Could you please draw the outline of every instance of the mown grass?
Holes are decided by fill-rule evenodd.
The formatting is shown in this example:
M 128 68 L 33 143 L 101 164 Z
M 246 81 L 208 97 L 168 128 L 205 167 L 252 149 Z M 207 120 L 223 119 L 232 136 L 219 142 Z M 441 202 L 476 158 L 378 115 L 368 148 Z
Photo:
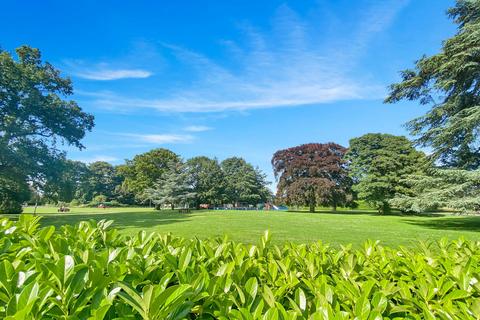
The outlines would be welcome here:
M 249 211 L 194 211 L 186 214 L 168 210 L 164 211 L 157 211 L 147 208 L 111 208 L 107 209 L 87 208 L 72 208 L 71 213 L 57 213 L 54 207 L 40 207 L 37 212 L 43 217 L 42 224 L 60 226 L 66 224 L 74 224 L 80 221 L 92 219 L 99 220 L 103 219 L 114 220 L 114 226 L 127 234 L 133 234 L 142 230 L 163 233 L 171 233 L 176 236 L 205 238 L 226 235 L 231 239 L 247 243 L 256 243 L 265 230 L 270 230 L 273 235 L 273 242 L 279 243 L 286 241 L 305 243 L 319 240 L 335 245 L 351 244 L 358 246 L 368 239 L 380 240 L 382 244 L 391 246 L 410 245 L 420 240 L 435 240 L 444 237 L 451 239 L 465 238 L 475 240 L 480 239 L 480 216 L 458 216 L 447 214 L 434 214 L 415 216 L 390 215 L 382 216 L 372 211 L 340 211 L 336 213 L 325 211 L 314 213 L 303 212 Z M 33 212 L 33 208 L 26 208 L 25 213 Z

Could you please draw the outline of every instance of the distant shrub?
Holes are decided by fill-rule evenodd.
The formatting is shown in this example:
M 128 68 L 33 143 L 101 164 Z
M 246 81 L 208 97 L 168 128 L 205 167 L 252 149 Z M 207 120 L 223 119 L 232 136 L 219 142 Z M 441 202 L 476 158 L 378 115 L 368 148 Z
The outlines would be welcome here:
M 75 207 L 81 206 L 79 205 L 81 204 L 80 201 L 78 199 L 74 199 L 70 202 L 70 206 Z
M 123 204 L 115 200 L 113 200 L 109 202 L 105 202 L 106 205 L 112 207 L 124 207 L 129 206 L 124 204 Z
M 107 197 L 104 195 L 98 195 L 93 198 L 92 203 L 96 203 L 99 204 L 103 203 L 107 201 Z

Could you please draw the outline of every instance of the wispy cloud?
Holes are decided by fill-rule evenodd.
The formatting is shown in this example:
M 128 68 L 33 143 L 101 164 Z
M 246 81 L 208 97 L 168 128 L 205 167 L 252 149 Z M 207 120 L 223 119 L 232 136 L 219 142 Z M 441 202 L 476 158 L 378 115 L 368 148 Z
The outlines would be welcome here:
M 204 54 L 173 45 L 163 45 L 176 59 L 176 63 L 190 71 L 191 77 L 183 83 L 173 83 L 156 96 L 151 93 L 143 97 L 137 92 L 136 97 L 110 92 L 98 92 L 91 94 L 90 98 L 96 106 L 118 111 L 130 110 L 138 108 L 149 108 L 164 112 L 212 112 L 321 104 L 335 101 L 379 98 L 383 96 L 385 85 L 372 82 L 367 75 L 355 71 L 355 67 L 371 40 L 390 25 L 398 12 L 407 4 L 408 0 L 390 0 L 376 3 L 358 14 L 358 18 L 349 32 L 340 32 L 341 40 L 335 39 L 323 40 L 322 34 L 316 30 L 315 22 L 299 16 L 285 5 L 279 9 L 271 30 L 260 30 L 248 25 L 242 25 L 243 41 L 226 40 L 222 42 L 229 52 L 230 61 L 217 62 Z
M 151 72 L 139 69 L 129 69 L 131 70 L 126 69 L 114 70 L 110 69 L 110 70 L 105 69 L 103 70 L 84 70 L 86 71 L 76 73 L 76 76 L 86 79 L 95 80 L 100 80 L 104 81 L 109 80 L 114 80 L 130 78 L 146 78 L 152 75 Z
M 133 78 L 146 78 L 150 77 L 153 73 L 147 70 L 140 69 L 134 68 L 117 68 L 107 63 L 103 63 L 89 64 L 82 61 L 77 60 L 75 61 L 66 61 L 67 69 L 70 70 L 70 73 L 77 77 L 90 80 L 95 80 L 104 81 L 124 79 Z
M 188 126 L 184 128 L 184 131 L 193 132 L 202 132 L 212 130 L 212 128 L 207 126 L 197 125 L 191 125 L 193 126 Z
M 81 161 L 87 163 L 91 163 L 99 161 L 108 162 L 115 162 L 119 160 L 118 158 L 112 156 L 104 155 L 94 155 L 94 156 L 83 158 L 74 158 L 74 160 L 79 161 Z
M 125 133 L 121 133 L 117 135 L 135 140 L 143 143 L 160 144 L 167 144 L 182 143 L 186 143 L 190 142 L 195 138 L 191 135 L 181 134 L 143 134 Z

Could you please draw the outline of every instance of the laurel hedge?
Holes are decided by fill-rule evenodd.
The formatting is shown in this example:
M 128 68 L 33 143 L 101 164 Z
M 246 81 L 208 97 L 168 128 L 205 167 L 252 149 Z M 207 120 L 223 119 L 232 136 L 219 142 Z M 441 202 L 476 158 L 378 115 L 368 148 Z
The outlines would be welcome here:
M 135 236 L 123 236 L 109 226 L 112 221 L 82 222 L 75 226 L 64 226 L 56 230 L 53 226 L 40 228 L 38 216 L 21 215 L 18 221 L 0 219 L 0 318 L 9 319 L 354 319 L 480 319 L 480 242 L 458 240 L 420 243 L 414 248 L 384 248 L 377 242 L 366 242 L 362 248 L 343 247 L 333 248 L 320 242 L 300 245 L 289 243 L 279 246 L 270 244 L 270 235 L 267 231 L 256 245 L 238 243 L 224 239 L 186 239 L 152 233 L 141 232 Z

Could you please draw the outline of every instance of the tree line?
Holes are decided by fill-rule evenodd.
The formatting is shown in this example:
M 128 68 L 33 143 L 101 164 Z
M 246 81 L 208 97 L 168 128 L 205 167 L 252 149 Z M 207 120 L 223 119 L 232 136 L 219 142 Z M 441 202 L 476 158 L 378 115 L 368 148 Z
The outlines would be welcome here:
M 257 168 L 239 157 L 231 157 L 220 162 L 216 159 L 200 156 L 183 161 L 180 156 L 167 149 L 159 148 L 138 155 L 122 164 L 115 166 L 107 162 L 99 161 L 88 164 L 78 161 L 67 160 L 59 161 L 57 168 L 61 179 L 47 181 L 39 191 L 31 194 L 30 203 L 65 203 L 73 205 L 86 205 L 95 206 L 102 204 L 115 206 L 124 205 L 150 205 L 160 208 L 165 204 L 173 208 L 177 206 L 195 207 L 199 209 L 202 204 L 214 206 L 219 206 L 227 203 L 235 205 L 253 205 L 271 200 L 271 195 L 265 175 Z
M 394 207 L 406 212 L 421 212 L 443 207 L 464 212 L 480 212 L 480 1 L 457 0 L 447 13 L 457 26 L 456 34 L 443 42 L 440 52 L 431 56 L 422 56 L 412 68 L 401 71 L 401 81 L 391 85 L 384 103 L 395 103 L 403 100 L 415 101 L 428 110 L 425 114 L 407 123 L 406 127 L 414 138 L 413 144 L 405 138 L 382 134 L 369 134 L 351 140 L 348 150 L 335 144 L 319 145 L 306 145 L 277 152 L 271 160 L 280 183 L 277 196 L 286 202 L 307 204 L 350 205 L 352 197 L 365 200 L 384 213 Z M 431 151 L 427 156 L 413 147 L 427 147 Z M 320 157 L 322 162 L 315 161 Z
M 315 211 L 315 206 L 331 206 L 335 211 L 337 206 L 355 208 L 358 200 L 363 200 L 381 212 L 386 213 L 390 211 L 392 200 L 400 194 L 408 194 L 412 191 L 403 180 L 407 175 L 421 173 L 428 164 L 428 160 L 424 153 L 415 149 L 412 143 L 406 137 L 387 134 L 372 133 L 350 140 L 349 149 L 335 143 L 312 143 L 277 151 L 272 158 L 272 163 L 275 175 L 278 181 L 276 201 L 287 205 L 308 206 L 311 212 Z
M 385 103 L 395 103 L 402 100 L 415 101 L 428 110 L 425 114 L 407 123 L 407 127 L 414 138 L 415 145 L 429 148 L 432 153 L 428 156 L 431 165 L 419 173 L 407 175 L 402 181 L 409 189 L 409 193 L 400 193 L 391 204 L 409 211 L 419 212 L 440 207 L 445 207 L 465 212 L 480 212 L 480 206 L 480 146 L 479 142 L 480 122 L 480 0 L 457 0 L 454 6 L 446 12 L 457 26 L 456 34 L 443 42 L 439 53 L 429 56 L 423 56 L 416 62 L 414 67 L 401 72 L 402 81 L 390 86 L 390 92 Z
M 305 204 L 314 209 L 315 205 L 354 206 L 358 199 L 365 200 L 384 213 L 393 207 L 409 212 L 418 212 L 443 207 L 469 212 L 480 211 L 480 42 L 480 0 L 458 0 L 447 13 L 457 26 L 456 34 L 443 42 L 439 53 L 420 58 L 412 68 L 401 71 L 401 81 L 391 85 L 385 103 L 394 103 L 404 100 L 417 102 L 426 110 L 425 114 L 407 123 L 407 127 L 414 140 L 385 134 L 368 134 L 351 140 L 348 148 L 333 143 L 304 145 L 279 151 L 274 154 L 272 163 L 278 182 L 276 202 L 296 204 Z M 83 149 L 82 139 L 94 126 L 94 117 L 68 98 L 74 93 L 71 79 L 62 76 L 60 71 L 47 62 L 42 61 L 40 50 L 26 46 L 16 49 L 16 57 L 9 52 L 0 50 L 0 212 L 14 213 L 21 211 L 21 205 L 31 197 L 82 203 L 104 200 L 130 204 L 152 202 L 159 206 L 172 202 L 200 204 L 225 202 L 254 204 L 269 198 L 265 177 L 260 171 L 240 158 L 230 158 L 221 162 L 203 157 L 194 158 L 184 162 L 174 153 L 165 149 L 156 149 L 128 160 L 125 164 L 114 167 L 106 163 L 84 164 L 68 160 L 60 147 L 66 145 Z M 426 155 L 414 147 L 428 148 L 430 152 Z

